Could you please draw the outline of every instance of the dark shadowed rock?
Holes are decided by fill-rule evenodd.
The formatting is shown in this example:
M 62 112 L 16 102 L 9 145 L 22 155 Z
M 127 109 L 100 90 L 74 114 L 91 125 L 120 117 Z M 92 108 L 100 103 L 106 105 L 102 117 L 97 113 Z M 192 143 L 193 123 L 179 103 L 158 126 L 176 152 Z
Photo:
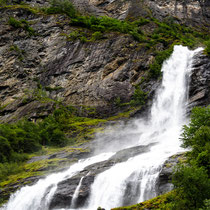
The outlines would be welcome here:
M 182 153 L 180 154 L 179 154 L 172 156 L 167 160 L 165 162 L 163 165 L 158 178 L 157 180 L 156 187 L 156 191 L 157 195 L 160 195 L 170 191 L 173 189 L 172 178 L 172 174 L 177 164 L 181 161 L 186 159 L 185 154 L 186 153 Z
M 195 56 L 195 60 L 191 77 L 189 93 L 189 110 L 190 110 L 195 106 L 206 106 L 210 104 L 210 57 L 202 54 L 198 54 L 200 55 Z

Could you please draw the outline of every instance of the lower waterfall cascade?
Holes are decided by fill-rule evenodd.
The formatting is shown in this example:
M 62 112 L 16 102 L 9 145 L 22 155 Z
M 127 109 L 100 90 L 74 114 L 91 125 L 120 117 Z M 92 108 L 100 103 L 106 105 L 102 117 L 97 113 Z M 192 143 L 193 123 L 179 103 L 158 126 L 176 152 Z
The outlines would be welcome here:
M 80 209 L 95 210 L 100 206 L 107 210 L 116 207 L 138 203 L 156 196 L 155 185 L 163 163 L 171 156 L 183 151 L 179 138 L 183 125 L 187 123 L 186 109 L 187 109 L 188 88 L 193 61 L 193 57 L 204 49 L 200 48 L 192 51 L 186 47 L 180 46 L 174 46 L 174 50 L 170 58 L 163 63 L 162 70 L 163 74 L 162 83 L 156 92 L 148 119 L 148 120 L 137 119 L 136 123 L 140 134 L 138 140 L 135 145 L 130 145 L 131 147 L 136 146 L 153 144 L 148 151 L 130 158 L 126 161 L 118 163 L 96 176 L 92 185 L 90 194 L 83 207 L 76 207 L 76 200 L 84 177 L 82 177 L 75 191 L 72 201 L 64 210 Z M 31 186 L 26 186 L 12 194 L 7 204 L 0 209 L 5 210 L 48 210 L 50 202 L 56 191 L 58 183 L 77 174 L 88 166 L 107 160 L 117 153 L 115 152 L 105 152 L 86 159 L 80 160 L 71 166 L 65 171 L 49 175 L 45 178 L 40 180 L 35 184 Z

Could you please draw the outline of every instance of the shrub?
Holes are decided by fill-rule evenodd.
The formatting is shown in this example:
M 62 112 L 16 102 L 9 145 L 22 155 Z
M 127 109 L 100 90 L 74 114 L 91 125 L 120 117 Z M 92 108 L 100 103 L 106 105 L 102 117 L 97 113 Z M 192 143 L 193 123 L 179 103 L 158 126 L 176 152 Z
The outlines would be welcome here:
M 177 210 L 178 209 L 198 209 L 198 208 L 203 206 L 204 200 L 210 197 L 210 180 L 208 177 L 207 171 L 200 167 L 200 168 L 196 166 L 180 166 L 177 170 L 173 176 L 173 183 L 175 187 L 177 190 L 177 194 L 179 198 L 175 201 Z
M 3 6 L 8 3 L 8 0 L 0 0 L 0 6 Z
M 157 53 L 157 54 L 155 58 L 155 59 L 154 63 L 150 65 L 149 77 L 150 76 L 152 78 L 157 78 L 162 75 L 161 71 L 162 65 L 165 60 L 170 57 L 170 56 L 173 51 L 173 49 L 171 48 L 168 49 Z
M 209 135 L 210 119 L 210 106 L 206 107 L 207 108 L 197 107 L 193 108 L 191 116 L 191 121 L 188 127 L 186 124 L 183 128 L 183 133 L 181 139 L 183 143 L 182 145 L 184 148 L 188 148 L 188 147 L 192 148 L 195 146 L 203 147 L 206 143 L 210 141 L 207 137 L 206 139 L 206 134 L 207 136 Z
M 10 17 L 8 23 L 12 26 L 16 28 L 22 28 L 22 24 L 21 21 L 18 20 L 13 17 Z
M 147 92 L 146 94 L 143 90 L 142 91 L 140 87 L 136 87 L 135 91 L 134 92 L 133 98 L 130 103 L 132 106 L 137 106 L 146 104 L 145 103 L 145 99 L 146 101 Z
M 180 165 L 176 171 L 173 176 L 173 182 L 176 189 L 178 198 L 174 201 L 176 205 L 176 209 L 197 209 L 203 206 L 204 200 L 209 198 L 210 196 L 210 159 L 210 106 L 206 107 L 197 107 L 193 108 L 191 116 L 191 121 L 187 127 L 186 124 L 183 128 L 182 141 L 183 142 L 182 147 L 187 148 L 192 150 L 188 152 L 188 166 Z
M 9 159 L 11 155 L 12 151 L 12 149 L 9 142 L 5 137 L 1 136 L 0 137 L 0 152 L 1 150 L 0 157 L 0 163 L 3 162 L 7 162 Z
M 135 22 L 133 23 L 112 18 L 105 16 L 99 17 L 99 18 L 92 16 L 78 16 L 72 19 L 71 20 L 71 25 L 76 26 L 84 27 L 90 29 L 94 31 L 104 33 L 102 32 L 108 31 L 106 32 L 113 31 L 124 33 L 127 33 L 133 36 L 137 41 L 141 41 L 144 40 L 142 33 Z
M 102 39 L 103 35 L 100 31 L 97 31 L 93 33 L 91 39 L 93 41 Z
M 77 12 L 76 11 L 74 7 L 70 1 L 68 0 L 52 0 L 51 2 L 51 6 L 48 8 L 44 9 L 44 11 L 48 14 L 65 14 L 72 18 L 72 17 L 76 17 Z
M 210 55 L 210 40 L 205 42 L 206 47 L 204 51 L 209 57 Z
M 25 19 L 19 20 L 15 19 L 14 17 L 10 17 L 8 23 L 15 28 L 21 28 L 28 32 L 29 36 L 35 35 L 36 34 L 34 29 L 31 27 L 30 26 L 28 22 L 29 21 L 23 20 Z
M 8 175 L 17 174 L 19 171 L 20 173 L 23 169 L 24 168 L 20 167 L 18 163 L 0 163 L 0 181 L 6 179 L 4 178 L 10 176 Z

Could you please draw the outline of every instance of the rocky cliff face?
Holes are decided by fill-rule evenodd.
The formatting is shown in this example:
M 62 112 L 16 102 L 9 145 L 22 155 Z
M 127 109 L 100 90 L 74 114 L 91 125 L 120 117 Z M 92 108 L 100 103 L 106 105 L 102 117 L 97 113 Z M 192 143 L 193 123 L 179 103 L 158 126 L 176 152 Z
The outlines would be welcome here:
M 141 80 L 145 76 L 150 65 L 154 59 L 152 52 L 140 45 L 129 35 L 122 35 L 115 33 L 105 33 L 102 40 L 84 43 L 80 41 L 68 41 L 65 36 L 76 29 L 68 25 L 69 20 L 65 16 L 59 15 L 44 15 L 40 13 L 36 13 L 26 8 L 13 7 L 0 8 L 0 16 L 1 20 L 0 33 L 0 116 L 1 122 L 10 122 L 27 115 L 29 118 L 34 119 L 48 115 L 52 110 L 55 101 L 64 101 L 66 104 L 79 106 L 82 105 L 94 107 L 98 116 L 106 116 L 114 114 L 120 109 L 114 105 L 117 99 L 124 103 L 130 101 L 134 91 L 134 85 L 139 84 Z M 82 0 L 80 1 L 72 1 L 79 10 L 90 14 L 99 15 L 107 15 L 121 19 L 131 19 L 141 16 L 146 16 L 150 13 L 148 9 L 151 9 L 153 15 L 160 19 L 171 16 L 178 17 L 180 21 L 197 23 L 201 26 L 209 23 L 209 18 L 208 14 L 209 5 L 205 2 L 205 9 L 196 1 L 188 2 L 187 7 L 191 7 L 187 10 L 187 15 L 184 15 L 183 2 L 177 1 L 172 1 L 168 2 L 164 1 L 138 1 L 134 0 L 126 1 L 107 1 Z M 9 17 L 13 17 L 27 20 L 36 33 L 36 36 L 30 36 L 29 33 L 22 28 L 15 28 L 8 24 Z M 151 96 L 159 83 L 153 80 L 142 83 L 143 90 Z M 25 1 L 33 5 L 46 6 L 48 2 L 34 1 Z M 154 25 L 150 24 L 143 29 L 147 32 L 152 32 Z M 163 46 L 159 45 L 156 50 L 163 50 Z
M 207 0 L 148 0 L 144 0 L 140 1 L 136 0 L 131 0 L 127 1 L 121 0 L 102 0 L 98 1 L 94 0 L 83 0 L 79 1 L 71 0 L 81 11 L 88 12 L 95 15 L 107 15 L 115 18 L 122 19 L 134 19 L 141 16 L 147 16 L 152 14 L 155 17 L 160 20 L 171 17 L 175 18 L 178 22 L 202 28 L 203 26 L 207 30 L 209 30 L 210 18 L 210 2 Z
M 103 39 L 99 41 L 84 43 L 80 41 L 68 41 L 65 36 L 75 29 L 69 26 L 68 21 L 64 16 L 50 16 L 35 14 L 25 8 L 13 8 L 2 8 L 0 15 L 1 20 L 0 33 L 1 36 L 0 41 L 0 87 L 1 109 L 0 108 L 1 121 L 6 122 L 13 121 L 27 115 L 30 118 L 44 117 L 50 113 L 53 105 L 53 101 L 63 101 L 69 105 L 82 105 L 95 107 L 98 114 L 104 115 L 108 115 L 116 113 L 115 100 L 120 97 L 121 102 L 129 102 L 134 91 L 134 85 L 138 83 L 148 68 L 153 57 L 151 53 L 146 53 L 146 49 L 139 47 L 138 43 L 129 35 L 123 35 L 112 33 L 105 34 Z M 8 24 L 9 17 L 22 18 L 27 20 L 36 32 L 36 36 L 29 36 L 28 32 L 20 28 L 15 28 Z M 153 82 L 151 81 L 149 90 L 152 91 Z M 47 98 L 51 100 L 45 100 Z

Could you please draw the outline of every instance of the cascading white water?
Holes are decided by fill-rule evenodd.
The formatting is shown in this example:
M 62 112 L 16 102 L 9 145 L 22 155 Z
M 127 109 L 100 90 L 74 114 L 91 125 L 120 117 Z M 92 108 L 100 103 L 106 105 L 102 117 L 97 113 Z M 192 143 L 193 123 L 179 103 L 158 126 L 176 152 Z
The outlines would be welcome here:
M 96 177 L 91 188 L 91 194 L 89 199 L 86 204 L 85 209 L 94 210 L 99 206 L 108 209 L 119 206 L 139 202 L 155 196 L 155 183 L 162 165 L 165 160 L 172 155 L 181 151 L 179 139 L 182 124 L 186 122 L 185 115 L 187 92 L 186 78 L 189 76 L 194 55 L 203 49 L 198 49 L 194 51 L 187 50 L 187 47 L 175 46 L 173 54 L 164 64 L 162 69 L 163 73 L 163 79 L 162 84 L 158 91 L 151 110 L 150 120 L 144 123 L 139 119 L 138 125 L 141 135 L 136 145 L 147 145 L 153 142 L 157 143 L 151 147 L 149 152 L 144 153 L 131 158 L 125 162 L 118 163 Z M 73 177 L 86 167 L 94 163 L 109 159 L 114 153 L 104 153 L 88 159 L 80 161 L 72 166 L 66 171 L 50 175 L 44 179 L 39 180 L 35 185 L 23 187 L 21 190 L 12 195 L 7 205 L 1 209 L 6 210 L 47 210 L 51 199 L 55 192 L 59 182 L 67 178 Z M 73 209 L 80 186 L 77 187 L 73 200 Z M 83 182 L 81 178 L 80 184 Z
M 8 204 L 4 207 L 1 209 L 6 210 L 44 210 L 48 209 L 49 203 L 56 189 L 59 182 L 63 180 L 71 177 L 78 173 L 79 171 L 83 170 L 86 166 L 109 159 L 113 154 L 114 153 L 102 153 L 102 154 L 89 158 L 85 160 L 82 160 L 77 163 L 73 165 L 67 170 L 66 171 L 50 175 L 44 179 L 39 180 L 35 185 L 31 186 L 27 186 L 22 188 L 10 197 Z
M 71 204 L 71 208 L 74 209 L 76 206 L 76 201 L 79 194 L 79 192 L 82 182 L 84 178 L 84 175 L 80 180 L 80 181 L 73 195 Z
M 170 58 L 164 62 L 162 69 L 163 73 L 163 78 L 162 83 L 152 107 L 150 121 L 145 125 L 139 125 L 139 128 L 143 127 L 144 129 L 139 141 L 140 145 L 145 144 L 147 145 L 152 142 L 157 142 L 157 144 L 151 148 L 150 152 L 131 158 L 126 162 L 117 164 L 108 170 L 98 175 L 92 186 L 90 198 L 88 202 L 88 209 L 95 209 L 99 206 L 108 209 L 118 206 L 140 202 L 155 196 L 155 182 L 161 168 L 161 166 L 168 157 L 181 151 L 179 137 L 182 126 L 185 121 L 186 100 L 187 98 L 186 89 L 187 91 L 186 79 L 190 73 L 194 54 L 202 50 L 201 48 L 191 52 L 187 47 L 179 46 L 175 46 L 174 51 Z

